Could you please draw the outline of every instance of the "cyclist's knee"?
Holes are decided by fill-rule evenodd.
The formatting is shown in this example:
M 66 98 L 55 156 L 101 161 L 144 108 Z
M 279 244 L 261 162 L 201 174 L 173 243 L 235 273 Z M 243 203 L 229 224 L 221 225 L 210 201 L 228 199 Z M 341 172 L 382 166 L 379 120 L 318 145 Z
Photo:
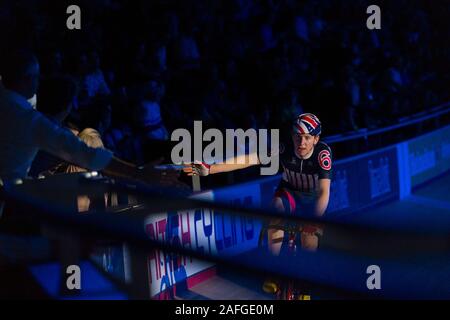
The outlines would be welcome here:
M 317 235 L 313 234 L 302 234 L 301 237 L 301 243 L 302 249 L 310 251 L 314 251 L 317 250 L 319 243 L 319 238 Z
M 284 189 L 281 189 L 275 192 L 273 204 L 274 204 L 276 210 L 281 212 L 294 213 L 296 210 L 296 201 L 294 197 L 288 190 Z
M 285 207 L 284 207 L 282 199 L 279 197 L 275 197 L 272 202 L 272 207 L 278 212 L 285 212 Z

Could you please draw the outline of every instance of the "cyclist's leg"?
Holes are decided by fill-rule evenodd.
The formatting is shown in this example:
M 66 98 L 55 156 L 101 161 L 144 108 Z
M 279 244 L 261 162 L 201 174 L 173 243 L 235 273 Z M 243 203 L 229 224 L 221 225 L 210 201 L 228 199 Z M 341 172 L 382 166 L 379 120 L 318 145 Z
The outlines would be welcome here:
M 267 248 L 271 255 L 278 256 L 280 253 L 283 240 L 284 236 L 284 231 L 275 226 L 282 224 L 282 219 L 278 218 L 271 218 L 267 227 Z M 280 299 L 281 289 L 280 282 L 278 279 L 270 277 L 265 280 L 263 284 L 263 290 L 264 292 L 276 295 L 276 299 Z M 276 199 L 273 200 L 276 202 Z
M 268 241 L 268 249 L 271 254 L 275 255 L 279 255 L 281 248 L 282 243 L 284 236 L 284 230 L 277 227 L 281 225 L 283 222 L 281 218 L 272 218 L 269 222 L 267 229 Z M 272 204 L 273 208 L 278 212 L 283 213 L 285 210 L 282 199 L 278 197 L 274 197 Z
M 317 235 L 309 233 L 306 233 L 302 232 L 301 237 L 301 245 L 303 250 L 312 251 L 316 251 L 318 247 L 319 239 Z
M 268 245 L 268 250 L 272 255 L 277 256 L 280 254 L 284 238 L 284 228 L 285 224 L 282 218 L 273 217 L 269 222 L 267 227 Z M 291 204 L 289 203 L 288 194 L 285 192 L 280 190 L 275 193 L 272 203 L 272 207 L 276 211 L 280 213 L 285 213 L 287 209 L 289 213 L 291 209 Z M 277 299 L 283 299 L 282 294 L 284 289 L 279 280 L 280 279 L 270 278 L 265 280 L 263 286 L 263 290 L 268 293 L 276 294 Z
M 317 250 L 319 243 L 319 238 L 323 231 L 320 226 L 320 225 L 312 223 L 302 223 L 300 227 L 300 231 L 301 249 L 309 251 L 313 251 Z M 316 201 L 315 197 L 312 197 L 306 194 L 302 194 L 299 201 L 300 203 L 299 207 L 301 207 L 299 211 L 301 216 L 309 217 L 314 217 L 314 213 Z
M 268 246 L 269 251 L 274 255 L 279 255 L 281 250 L 282 245 L 285 233 L 284 228 L 275 226 L 284 226 L 284 223 L 281 218 L 274 218 L 269 222 L 268 233 Z M 282 188 L 276 191 L 272 202 L 272 206 L 277 212 L 284 213 L 295 213 L 296 209 L 296 201 L 294 197 L 291 192 L 284 188 Z
M 302 229 L 301 236 L 301 240 L 302 248 L 306 250 L 313 251 L 317 250 L 317 249 L 319 245 L 320 239 L 323 233 L 323 230 L 319 225 L 315 224 L 305 224 Z

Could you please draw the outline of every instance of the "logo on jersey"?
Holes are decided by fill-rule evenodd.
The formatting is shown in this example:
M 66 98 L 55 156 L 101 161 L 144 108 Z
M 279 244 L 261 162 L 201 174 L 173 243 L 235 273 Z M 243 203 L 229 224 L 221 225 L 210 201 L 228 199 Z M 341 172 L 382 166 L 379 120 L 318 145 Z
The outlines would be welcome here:
M 319 153 L 318 158 L 320 167 L 325 170 L 330 170 L 332 165 L 331 156 L 330 152 L 327 150 L 323 150 Z

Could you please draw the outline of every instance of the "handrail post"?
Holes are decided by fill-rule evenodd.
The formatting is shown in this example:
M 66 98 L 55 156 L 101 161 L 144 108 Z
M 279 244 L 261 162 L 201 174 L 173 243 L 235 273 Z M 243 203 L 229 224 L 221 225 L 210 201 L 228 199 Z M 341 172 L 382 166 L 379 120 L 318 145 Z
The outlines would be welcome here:
M 197 192 L 201 191 L 201 189 L 200 176 L 196 175 L 195 175 L 193 176 L 192 177 L 192 182 L 193 192 Z

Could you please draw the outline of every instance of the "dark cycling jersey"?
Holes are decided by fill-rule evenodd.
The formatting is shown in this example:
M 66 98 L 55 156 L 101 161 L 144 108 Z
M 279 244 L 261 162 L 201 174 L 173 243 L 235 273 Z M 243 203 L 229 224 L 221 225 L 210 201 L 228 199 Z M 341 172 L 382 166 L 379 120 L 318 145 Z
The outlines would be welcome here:
M 320 142 L 314 148 L 313 154 L 307 159 L 301 159 L 295 154 L 293 143 L 287 144 L 280 144 L 280 161 L 283 171 L 282 178 L 277 188 L 274 196 L 282 199 L 285 210 L 293 214 L 309 215 L 313 214 L 315 203 L 319 189 L 319 180 L 324 179 L 331 179 L 332 173 L 332 157 L 331 150 L 327 144 Z
M 307 159 L 301 159 L 295 154 L 293 143 L 280 145 L 280 160 L 283 170 L 282 179 L 278 188 L 286 188 L 298 192 L 313 195 L 317 193 L 320 179 L 331 179 L 332 171 L 332 156 L 330 147 L 326 144 L 320 141 L 314 148 L 313 154 Z

